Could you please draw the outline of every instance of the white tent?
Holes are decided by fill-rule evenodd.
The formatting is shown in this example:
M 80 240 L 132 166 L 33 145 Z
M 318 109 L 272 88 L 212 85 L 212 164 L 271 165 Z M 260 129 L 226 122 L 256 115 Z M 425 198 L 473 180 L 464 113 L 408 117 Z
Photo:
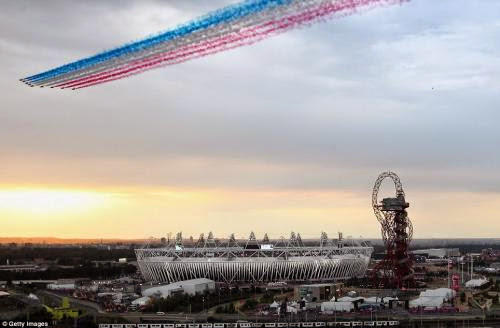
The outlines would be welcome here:
M 354 306 L 352 302 L 344 302 L 338 301 L 340 302 L 325 302 L 321 303 L 321 312 L 325 313 L 342 312 L 349 312 L 354 309 Z
M 132 305 L 136 305 L 141 306 L 147 305 L 150 301 L 150 297 L 144 296 L 146 297 L 141 297 L 131 302 Z
M 380 297 L 366 297 L 368 298 L 364 298 L 364 303 L 374 304 L 378 304 L 382 303 L 382 298 Z
M 436 298 L 437 297 L 441 297 L 443 300 L 448 301 L 455 297 L 456 293 L 454 290 L 447 288 L 437 288 L 439 289 L 427 290 L 420 293 L 420 297 L 432 297 Z
M 353 297 L 345 296 L 340 298 L 336 301 L 341 302 L 352 302 L 350 303 L 360 300 L 364 300 L 364 298 L 362 297 Z M 334 301 L 334 297 L 333 299 L 330 301 Z
M 482 286 L 488 283 L 490 281 L 487 279 L 474 279 L 470 280 L 465 283 L 465 287 L 468 288 L 477 288 Z
M 270 308 L 279 308 L 280 307 L 279 302 L 278 304 L 275 300 L 270 306 Z
M 424 297 L 420 297 L 416 299 L 411 301 L 410 302 L 409 304 L 410 308 L 422 307 L 427 308 L 429 307 L 434 308 L 440 308 L 443 304 L 443 299 L 441 298 Z
M 446 302 L 451 300 L 457 294 L 454 290 L 447 288 L 437 288 L 439 289 L 428 290 L 421 292 L 419 298 L 410 301 L 409 306 L 412 308 L 419 307 L 423 307 L 440 308 Z
M 29 297 L 30 299 L 38 301 L 39 300 L 38 296 L 34 295 L 36 294 L 31 293 L 28 295 L 28 299 Z

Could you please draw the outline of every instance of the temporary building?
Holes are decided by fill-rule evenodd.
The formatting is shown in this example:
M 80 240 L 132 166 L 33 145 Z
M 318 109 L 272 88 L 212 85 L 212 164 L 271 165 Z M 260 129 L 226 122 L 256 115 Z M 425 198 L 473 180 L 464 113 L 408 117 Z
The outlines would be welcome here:
M 342 312 L 349 312 L 354 309 L 354 306 L 352 302 L 345 302 L 339 301 L 337 302 L 325 302 L 321 303 L 321 312 L 325 313 Z
M 386 300 L 380 297 L 366 297 L 368 298 L 364 298 L 364 303 L 373 304 L 380 304 L 384 302 Z
M 47 285 L 47 289 L 54 290 L 72 290 L 76 289 L 76 286 L 74 282 L 64 283 L 56 282 L 58 283 L 52 283 Z
M 456 296 L 456 292 L 454 290 L 447 288 L 439 288 L 437 289 L 433 289 L 424 291 L 420 293 L 420 297 L 440 297 L 444 299 L 442 300 L 448 301 L 452 299 L 452 298 Z
M 134 301 L 131 302 L 132 305 L 143 306 L 147 305 L 150 301 L 150 297 L 145 296 L 134 300 Z
M 420 307 L 427 308 L 438 308 L 442 307 L 443 303 L 443 299 L 442 298 L 424 297 L 420 297 L 418 298 L 410 301 L 409 304 L 410 308 L 416 308 Z
M 420 307 L 429 308 L 438 308 L 442 307 L 444 303 L 451 300 L 457 294 L 454 290 L 447 288 L 437 288 L 439 289 L 428 290 L 421 292 L 418 298 L 409 302 L 409 306 L 412 308 Z
M 362 297 L 355 297 L 343 296 L 345 297 L 338 298 L 337 301 L 340 302 L 355 302 L 360 300 L 364 300 L 364 298 Z M 330 301 L 335 301 L 335 298 L 334 298 Z

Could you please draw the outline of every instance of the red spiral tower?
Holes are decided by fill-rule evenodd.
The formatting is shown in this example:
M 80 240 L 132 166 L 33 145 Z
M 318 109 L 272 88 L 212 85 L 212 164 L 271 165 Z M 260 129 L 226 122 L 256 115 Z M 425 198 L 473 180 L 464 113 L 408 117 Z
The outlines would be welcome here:
M 372 194 L 372 204 L 375 215 L 380 223 L 381 227 L 382 238 L 386 248 L 386 257 L 380 262 L 376 266 L 372 277 L 376 286 L 384 288 L 411 289 L 415 287 L 413 264 L 413 260 L 409 251 L 409 245 L 411 241 L 413 232 L 413 227 L 406 210 L 409 206 L 405 199 L 405 195 L 399 178 L 394 172 L 385 172 L 380 174 L 375 183 Z M 393 180 L 396 191 L 395 197 L 382 199 L 379 203 L 378 195 L 381 184 L 386 177 Z

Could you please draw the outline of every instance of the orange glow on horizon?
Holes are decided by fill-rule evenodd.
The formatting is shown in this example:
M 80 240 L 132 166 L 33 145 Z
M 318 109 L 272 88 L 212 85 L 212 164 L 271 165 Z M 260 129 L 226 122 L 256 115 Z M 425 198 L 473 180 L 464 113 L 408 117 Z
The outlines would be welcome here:
M 272 237 L 286 236 L 292 231 L 300 232 L 303 238 L 316 238 L 322 230 L 334 235 L 338 231 L 342 231 L 347 235 L 379 238 L 380 228 L 373 214 L 369 200 L 365 194 L 331 190 L 252 190 L 224 189 L 129 186 L 110 187 L 24 186 L 0 186 L 0 218 L 3 222 L 0 237 L 35 237 L 39 236 L 71 238 L 144 238 L 151 236 L 160 237 L 180 231 L 186 236 L 192 235 L 196 237 L 202 232 L 212 231 L 219 237 L 224 237 L 234 232 L 238 237 L 246 237 L 251 230 L 259 236 L 266 232 Z M 495 216 L 500 208 L 500 196 L 495 194 L 447 193 L 416 193 L 410 195 L 411 205 L 409 213 L 416 231 L 416 238 L 440 236 L 445 225 L 454 237 L 477 236 L 493 237 L 498 224 Z M 464 220 L 456 218 L 473 218 L 483 224 L 471 226 Z M 457 203 L 465 204 L 460 208 L 453 207 Z
M 110 195 L 103 193 L 84 191 L 56 189 L 38 189 L 22 189 L 0 190 L 0 209 L 14 213 L 49 214 L 53 214 L 65 212 L 76 212 L 93 208 L 98 207 L 106 203 L 111 197 Z

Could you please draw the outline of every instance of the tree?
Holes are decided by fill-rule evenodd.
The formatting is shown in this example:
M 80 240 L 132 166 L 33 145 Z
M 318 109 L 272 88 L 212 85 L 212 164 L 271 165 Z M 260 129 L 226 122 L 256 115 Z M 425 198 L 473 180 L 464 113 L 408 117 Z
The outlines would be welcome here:
M 230 303 L 227 310 L 227 313 L 232 314 L 236 313 L 236 309 L 234 305 L 234 303 Z
M 272 303 L 274 301 L 274 297 L 272 293 L 268 291 L 266 291 L 262 296 L 259 301 L 259 302 L 263 304 Z
M 466 296 L 465 292 L 462 291 L 460 294 L 460 299 L 461 303 L 465 303 L 466 299 Z
M 258 302 L 254 299 L 250 299 L 246 300 L 241 309 L 245 311 L 250 310 L 251 310 L 255 309 L 258 304 Z

